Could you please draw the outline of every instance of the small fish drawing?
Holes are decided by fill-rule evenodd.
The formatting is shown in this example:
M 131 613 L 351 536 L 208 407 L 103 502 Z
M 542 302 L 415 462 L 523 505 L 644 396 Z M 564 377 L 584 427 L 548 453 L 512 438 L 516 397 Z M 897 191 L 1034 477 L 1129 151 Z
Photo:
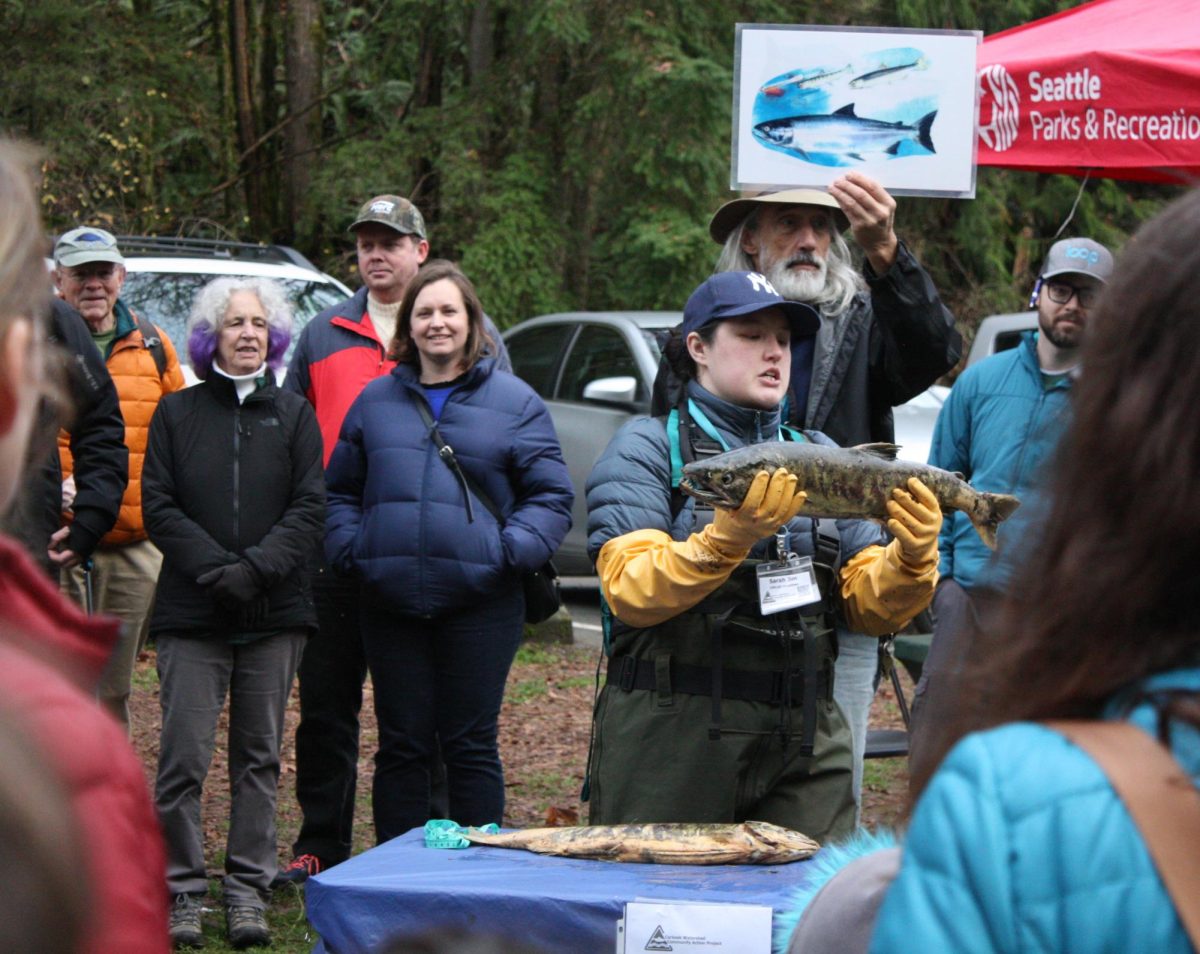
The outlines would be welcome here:
M 848 84 L 851 88 L 859 89 L 894 81 L 903 77 L 898 74 L 927 69 L 929 64 L 928 60 L 922 56 L 909 63 L 879 68 L 860 75 L 850 80 Z
M 928 465 L 897 459 L 897 445 L 880 443 L 841 448 L 806 442 L 766 442 L 733 450 L 705 459 L 685 465 L 679 488 L 701 502 L 722 509 L 738 508 L 757 472 L 783 467 L 798 476 L 798 486 L 809 495 L 800 513 L 814 517 L 869 519 L 884 523 L 888 517 L 886 505 L 894 488 L 907 486 L 908 478 L 917 477 L 935 494 L 942 509 L 964 512 L 985 544 L 995 550 L 997 526 L 1017 509 L 1019 501 L 1015 496 L 977 491 L 957 474 Z
M 830 114 L 804 115 L 765 121 L 754 126 L 753 135 L 765 145 L 784 148 L 806 159 L 809 153 L 842 155 L 862 161 L 864 153 L 882 153 L 894 156 L 900 155 L 902 145 L 907 141 L 915 141 L 931 154 L 936 152 L 931 136 L 931 128 L 938 111 L 934 109 L 912 125 L 899 122 L 890 122 L 858 117 L 852 103 Z
M 783 95 L 789 87 L 805 88 L 829 85 L 835 78 L 851 71 L 850 64 L 837 69 L 820 69 L 815 72 L 811 70 L 797 70 L 784 74 L 761 87 L 760 92 L 769 97 L 778 97 Z
M 762 821 L 748 821 L 738 824 L 664 823 L 529 829 L 489 835 L 476 829 L 467 829 L 462 836 L 472 843 L 503 848 L 517 848 L 548 855 L 634 863 L 697 865 L 746 864 L 776 865 L 807 859 L 819 849 L 818 843 L 798 832 Z

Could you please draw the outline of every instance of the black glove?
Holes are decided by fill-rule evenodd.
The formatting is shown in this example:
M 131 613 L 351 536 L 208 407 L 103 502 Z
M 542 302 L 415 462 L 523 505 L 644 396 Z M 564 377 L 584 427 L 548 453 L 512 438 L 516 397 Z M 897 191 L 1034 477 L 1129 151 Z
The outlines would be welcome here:
M 269 609 L 269 599 L 267 595 L 263 594 L 242 605 L 238 610 L 238 623 L 241 628 L 251 630 L 256 629 L 266 620 Z
M 197 583 L 208 588 L 210 596 L 217 602 L 231 609 L 239 609 L 261 595 L 263 588 L 256 572 L 245 561 L 232 564 L 228 564 L 209 571 L 197 578 Z

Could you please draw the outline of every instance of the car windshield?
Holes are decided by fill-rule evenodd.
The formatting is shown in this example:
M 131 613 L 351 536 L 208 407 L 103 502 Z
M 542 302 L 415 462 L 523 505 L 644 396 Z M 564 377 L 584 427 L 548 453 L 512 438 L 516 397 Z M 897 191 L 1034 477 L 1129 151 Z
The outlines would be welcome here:
M 195 294 L 207 283 L 225 275 L 129 271 L 120 297 L 132 310 L 164 330 L 175 346 L 181 362 L 187 365 L 186 324 Z M 344 293 L 333 284 L 296 279 L 272 279 L 284 288 L 294 312 L 293 338 L 285 359 L 290 359 L 301 329 L 319 312 L 345 298 Z

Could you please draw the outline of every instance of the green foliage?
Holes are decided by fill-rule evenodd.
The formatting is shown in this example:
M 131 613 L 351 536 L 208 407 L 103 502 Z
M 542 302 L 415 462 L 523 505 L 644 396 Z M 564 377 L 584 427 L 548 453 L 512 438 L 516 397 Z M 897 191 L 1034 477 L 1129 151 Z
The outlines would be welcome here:
M 246 0 L 253 20 L 254 106 L 261 143 L 240 168 L 228 60 L 228 0 L 13 0 L 0 6 L 0 47 L 6 67 L 0 129 L 40 141 L 46 154 L 44 207 L 51 230 L 84 220 L 105 223 L 119 231 L 204 232 L 258 241 L 296 233 L 302 252 L 355 285 L 352 246 L 344 230 L 352 210 L 370 195 L 393 191 L 413 197 L 427 217 L 433 254 L 460 260 L 479 286 L 486 308 L 502 327 L 538 313 L 571 308 L 679 308 L 716 259 L 706 223 L 729 193 L 734 33 L 736 23 L 807 23 L 974 29 L 992 33 L 1075 5 L 1075 0 L 803 0 L 700 0 L 402 0 L 323 6 L 319 151 L 290 161 L 279 139 L 287 126 L 284 16 L 270 0 Z M 902 199 L 897 229 L 927 267 L 968 335 L 982 315 L 1022 307 L 1041 258 L 1077 201 L 1079 179 L 980 168 L 975 200 Z M 1176 189 L 1095 180 L 1086 184 L 1067 231 L 1087 233 L 1115 247 Z M 306 191 L 285 208 L 280 181 L 296 161 L 312 174 Z M 251 210 L 242 178 L 257 171 L 264 195 Z
M 0 6 L 0 43 L 6 65 L 6 95 L 0 103 L 0 125 L 8 132 L 39 141 L 46 154 L 43 203 L 48 226 L 55 230 L 79 221 L 104 222 L 121 231 L 171 230 L 190 220 L 222 217 L 224 210 L 210 193 L 220 174 L 212 159 L 220 136 L 212 87 L 202 57 L 182 41 L 181 29 L 194 30 L 196 19 L 193 4 L 173 4 L 150 22 L 134 25 L 131 14 L 102 3 L 69 3 L 53 0 L 45 3 L 11 3 Z

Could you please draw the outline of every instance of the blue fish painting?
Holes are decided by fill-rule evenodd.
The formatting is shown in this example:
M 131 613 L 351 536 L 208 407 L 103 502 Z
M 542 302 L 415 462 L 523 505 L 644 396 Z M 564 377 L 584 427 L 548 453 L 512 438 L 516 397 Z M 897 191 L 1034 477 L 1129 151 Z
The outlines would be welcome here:
M 895 47 L 848 58 L 837 58 L 824 51 L 823 60 L 777 75 L 761 85 L 756 94 L 752 116 L 752 133 L 759 145 L 803 161 L 824 166 L 851 166 L 872 157 L 886 159 L 937 154 L 932 131 L 939 107 L 936 95 L 929 95 L 929 83 L 913 83 L 915 77 L 929 68 L 931 60 L 923 51 L 912 47 Z
M 804 115 L 766 121 L 754 126 L 754 137 L 765 145 L 779 147 L 801 158 L 824 165 L 843 164 L 823 160 L 829 157 L 843 157 L 861 162 L 865 153 L 881 153 L 891 157 L 916 154 L 913 143 L 929 154 L 936 153 L 930 133 L 937 110 L 929 112 L 913 125 L 862 118 L 856 115 L 852 103 L 829 115 Z

